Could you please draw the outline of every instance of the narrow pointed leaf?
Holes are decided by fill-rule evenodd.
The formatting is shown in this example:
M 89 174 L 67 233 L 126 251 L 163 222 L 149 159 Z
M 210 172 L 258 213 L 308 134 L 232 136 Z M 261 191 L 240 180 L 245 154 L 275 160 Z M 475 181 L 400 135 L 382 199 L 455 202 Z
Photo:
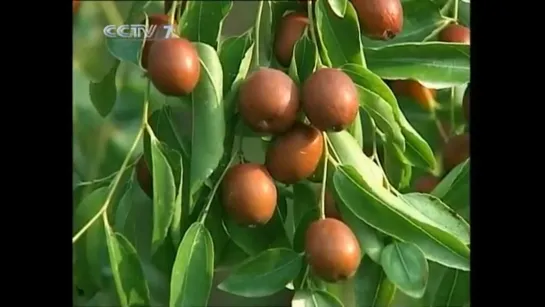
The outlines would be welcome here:
M 119 61 L 116 61 L 107 75 L 101 81 L 97 83 L 90 81 L 89 88 L 89 92 L 91 100 L 94 106 L 97 111 L 102 117 L 106 117 L 110 112 L 113 108 L 117 98 L 116 77 L 117 69 L 119 65 Z
M 194 223 L 187 230 L 177 251 L 175 261 L 172 269 L 172 273 L 170 285 L 170 296 L 169 307 L 183 307 L 206 306 L 208 301 L 212 285 L 214 262 L 214 250 L 212 237 L 203 224 L 199 223 Z
M 462 217 L 436 197 L 432 195 L 420 193 L 412 193 L 403 195 L 403 199 L 410 205 L 412 206 L 430 219 L 436 227 L 440 228 L 456 237 L 465 244 L 469 244 L 470 240 L 470 226 Z
M 352 166 L 340 166 L 335 171 L 333 178 L 336 196 L 349 206 L 356 216 L 374 228 L 401 241 L 414 243 L 423 251 L 427 259 L 440 263 L 446 266 L 469 271 L 469 248 L 453 236 L 425 222 L 427 218 L 402 200 L 393 195 L 387 190 L 381 187 L 370 187 Z
M 193 42 L 198 42 L 210 45 L 215 49 L 217 48 L 221 33 L 223 22 L 231 9 L 233 4 L 233 1 L 187 1 L 186 6 L 178 27 L 181 36 Z
M 304 34 L 296 43 L 294 48 L 294 52 L 289 69 L 290 75 L 292 78 L 301 84 L 313 73 L 316 68 L 318 57 L 318 52 L 315 45 L 312 41 L 308 35 L 308 29 Z
M 353 63 L 365 66 L 365 59 L 363 53 L 360 28 L 357 15 L 352 3 L 347 1 L 346 11 L 343 19 L 335 15 L 326 1 L 318 1 L 315 6 L 316 24 L 316 31 L 320 41 L 322 55 L 326 65 L 334 67 L 339 67 L 348 63 Z
M 166 237 L 174 212 L 176 192 L 175 180 L 172 169 L 164 152 L 166 148 L 155 138 L 151 138 L 151 145 L 153 193 L 153 216 L 152 249 L 152 253 L 155 253 Z
M 421 250 L 415 245 L 411 243 L 395 242 L 385 247 L 381 256 L 381 265 L 388 279 L 407 295 L 414 298 L 421 298 L 424 294 L 427 286 L 429 270 L 427 261 Z
M 333 11 L 337 17 L 343 18 L 347 9 L 347 6 L 348 0 L 328 0 L 328 3 L 331 8 L 332 12 Z
M 251 36 L 251 32 L 248 31 L 241 35 L 227 38 L 220 44 L 218 52 L 224 75 L 223 82 L 223 92 L 224 96 L 230 92 L 234 83 L 239 79 L 245 77 L 249 68 L 249 62 L 244 69 L 241 65 L 246 57 L 246 55 L 253 45 Z M 251 59 L 251 51 L 249 55 Z
M 193 196 L 202 186 L 206 179 L 210 176 L 217 166 L 223 154 L 223 145 L 225 134 L 225 124 L 223 104 L 223 73 L 220 61 L 216 52 L 211 46 L 200 43 L 196 43 L 195 45 L 200 56 L 201 68 L 201 72 L 200 79 L 196 87 L 190 96 L 193 107 L 193 128 L 191 156 L 190 177 L 190 194 Z M 189 214 L 192 214 L 195 202 L 191 201 Z
M 126 307 L 133 307 L 150 305 L 150 295 L 148 287 L 139 258 L 135 249 L 126 238 L 119 234 L 113 232 L 109 225 L 104 225 L 106 232 L 106 239 L 111 267 L 119 301 L 121 306 Z
M 303 260 L 302 256 L 291 250 L 284 248 L 276 248 L 267 250 L 254 257 L 249 259 L 242 264 L 225 280 L 217 286 L 219 289 L 232 294 L 245 297 L 263 297 L 271 295 L 281 290 L 291 281 L 296 277 L 302 266 Z
M 389 306 L 392 301 L 395 294 L 395 287 L 387 278 L 380 264 L 373 261 L 368 257 L 364 255 L 354 279 L 354 283 L 355 298 L 359 305 L 359 306 L 380 307 Z
M 459 212 L 470 205 L 470 164 L 470 158 L 454 168 L 436 187 L 431 193 L 439 198 L 446 204 L 455 210 Z

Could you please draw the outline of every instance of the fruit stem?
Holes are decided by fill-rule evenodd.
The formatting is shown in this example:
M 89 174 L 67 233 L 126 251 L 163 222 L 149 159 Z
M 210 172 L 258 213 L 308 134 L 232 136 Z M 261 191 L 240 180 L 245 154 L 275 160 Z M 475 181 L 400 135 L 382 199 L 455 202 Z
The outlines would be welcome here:
M 254 32 L 254 41 L 255 41 L 253 53 L 253 58 L 255 59 L 254 63 L 254 67 L 259 67 L 260 65 L 259 48 L 261 44 L 260 39 L 260 29 L 261 17 L 263 9 L 263 2 L 265 1 L 259 1 L 256 18 L 255 20 L 253 32 Z
M 172 1 L 172 6 L 170 11 L 169 12 L 169 24 L 173 25 L 174 23 L 176 13 L 176 9 L 179 1 Z
M 87 181 L 83 181 L 79 182 L 75 185 L 75 188 L 85 186 L 92 185 L 98 183 L 114 178 L 118 172 L 119 171 L 116 171 L 111 174 L 104 177 Z M 135 165 L 138 161 L 139 160 L 135 160 L 126 167 L 129 168 Z M 123 172 L 127 169 L 123 169 L 121 171 Z M 82 177 L 81 174 L 80 177 Z
M 301 281 L 300 288 L 301 289 L 303 289 L 305 283 L 307 283 L 307 287 L 309 283 L 310 284 L 308 281 L 309 267 L 308 263 L 306 266 L 305 272 Z
M 117 173 L 106 199 L 104 203 L 98 212 L 84 227 L 73 236 L 72 241 L 73 244 L 98 220 L 100 216 L 104 214 L 104 218 L 107 218 L 106 213 L 108 207 L 119 184 L 124 173 L 124 171 L 128 166 L 133 154 L 136 149 L 143 134 L 144 130 L 147 125 L 148 112 L 149 106 L 149 95 L 150 83 L 148 80 L 148 85 L 145 94 L 145 100 L 144 105 L 143 116 L 140 128 L 138 133 L 132 145 L 123 162 L 121 167 Z
M 448 134 L 443 127 L 439 119 L 435 118 L 434 119 L 434 120 L 441 138 L 444 144 L 445 143 L 448 141 Z
M 206 204 L 198 219 L 198 223 L 204 224 L 206 218 L 210 208 L 211 204 L 220 185 L 223 179 L 227 172 L 238 157 L 238 151 L 233 154 L 232 154 L 231 158 L 219 177 L 212 190 L 210 194 Z
M 455 87 L 452 87 L 451 90 L 450 112 L 450 131 L 449 135 L 452 136 L 454 133 L 456 126 L 455 120 L 456 122 L 455 115 Z
M 321 192 L 320 211 L 321 219 L 325 219 L 325 194 L 327 177 L 327 173 L 328 169 L 327 170 L 329 152 L 328 147 L 328 141 L 327 133 L 323 132 L 324 152 L 325 157 L 324 161 L 323 172 L 322 181 Z
M 100 1 L 98 2 L 103 12 L 103 13 L 110 24 L 121 25 L 124 21 L 114 1 Z
M 453 17 L 453 18 L 457 23 L 458 21 L 458 16 L 459 4 L 459 0 L 454 0 Z

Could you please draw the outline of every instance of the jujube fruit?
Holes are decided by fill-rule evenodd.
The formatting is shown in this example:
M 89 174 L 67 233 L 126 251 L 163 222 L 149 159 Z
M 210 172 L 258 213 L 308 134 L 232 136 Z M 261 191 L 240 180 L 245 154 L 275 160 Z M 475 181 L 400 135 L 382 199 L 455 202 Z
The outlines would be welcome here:
M 198 83 L 200 76 L 200 67 L 199 56 L 195 47 L 191 42 L 183 38 L 175 38 L 158 40 L 153 43 L 150 49 L 148 57 L 148 73 L 151 80 L 155 87 L 163 94 L 169 96 L 181 96 L 186 95 L 192 92 Z
M 308 18 L 304 13 L 296 12 L 290 12 L 281 19 L 279 23 L 278 28 L 275 34 L 274 47 L 274 53 L 279 63 L 287 68 L 290 65 L 296 42 L 300 39 L 309 22 Z
M 148 26 L 152 25 L 156 25 L 156 37 L 166 37 L 166 30 L 164 30 L 162 26 L 170 24 L 170 19 L 168 15 L 162 14 L 153 14 L 148 17 Z M 153 44 L 156 41 L 147 39 L 142 50 L 141 63 L 143 68 L 147 70 L 148 64 L 148 58 L 150 49 Z M 145 18 L 140 24 L 146 24 Z
M 265 165 L 273 178 L 278 181 L 287 184 L 295 183 L 312 175 L 316 169 L 318 165 L 323 152 L 323 136 L 319 130 L 311 126 L 298 122 L 289 130 L 283 134 L 276 137 L 270 145 L 266 153 Z
M 459 164 L 465 161 L 470 155 L 470 139 L 469 134 L 465 133 L 463 134 L 454 136 L 449 139 L 446 143 L 443 150 L 443 167 L 446 171 L 450 171 Z
M 357 13 L 360 25 L 364 35 L 372 39 L 381 40 L 388 40 L 393 38 L 399 34 L 402 30 L 403 24 L 403 8 L 400 0 L 351 0 Z
M 304 83 L 302 91 L 302 106 L 305 113 L 310 122 L 317 128 L 323 131 L 339 131 L 343 130 L 353 122 L 357 115 L 359 106 L 358 95 L 357 89 L 350 77 L 340 70 L 332 68 L 321 68 L 314 72 Z
M 432 175 L 426 175 L 417 179 L 415 183 L 415 191 L 417 192 L 424 193 L 428 193 L 432 192 L 439 183 L 440 179 Z
M 151 173 L 149 169 L 145 160 L 144 156 L 141 156 L 138 161 L 135 167 L 136 178 L 139 185 L 142 190 L 151 198 L 153 197 L 153 182 Z
M 438 37 L 439 41 L 448 42 L 459 43 L 470 44 L 470 29 L 464 26 L 457 24 L 449 24 L 439 33 Z
M 305 241 L 305 250 L 308 262 L 314 273 L 319 277 L 328 282 L 334 282 L 347 279 L 353 276 L 356 272 L 359 266 L 361 259 L 361 252 L 359 244 L 354 234 L 347 225 L 336 219 L 330 218 L 327 218 L 311 223 L 306 232 Z
M 249 76 L 240 87 L 239 92 L 238 105 L 238 109 L 242 118 L 251 129 L 259 133 L 268 133 L 275 134 L 285 132 L 296 122 L 299 105 L 299 91 L 297 86 L 289 76 L 283 72 L 279 70 L 268 68 L 260 68 Z
M 259 164 L 251 163 L 246 163 L 233 166 L 228 170 L 222 182 L 222 199 L 223 205 L 228 214 L 239 224 L 248 225 L 262 225 L 267 223 L 273 216 L 275 212 L 277 201 L 277 192 L 275 184 L 264 166 Z
M 79 2 L 81 1 L 73 0 L 72 2 L 73 14 L 77 13 L 77 12 L 79 8 L 81 3 Z
M 437 104 L 436 99 L 435 101 L 436 91 L 433 89 L 429 89 L 422 85 L 418 81 L 412 80 L 394 80 L 389 84 L 394 94 L 414 99 L 417 102 L 426 110 L 430 111 L 436 108 Z
M 470 84 L 468 84 L 468 85 L 466 88 L 464 93 L 462 106 L 464 117 L 468 123 L 470 119 Z

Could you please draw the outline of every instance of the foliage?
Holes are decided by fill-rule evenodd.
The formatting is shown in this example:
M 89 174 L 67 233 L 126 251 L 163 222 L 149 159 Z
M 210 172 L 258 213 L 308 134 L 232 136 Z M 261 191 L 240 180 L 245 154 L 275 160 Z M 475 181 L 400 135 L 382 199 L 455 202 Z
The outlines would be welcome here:
M 74 189 L 74 286 L 77 306 L 204 306 L 216 290 L 247 298 L 267 297 L 285 289 L 292 291 L 292 306 L 469 306 L 469 159 L 447 173 L 439 161 L 444 138 L 469 129 L 462 118 L 462 94 L 469 81 L 469 45 L 436 41 L 437 33 L 455 19 L 468 26 L 469 1 L 445 0 L 402 0 L 405 24 L 401 34 L 389 41 L 371 40 L 361 33 L 357 13 L 349 0 L 317 0 L 306 4 L 301 1 L 263 1 L 256 5 L 255 23 L 240 35 L 224 36 L 222 27 L 233 10 L 233 1 L 189 1 L 183 11 L 177 32 L 195 43 L 201 62 L 201 75 L 196 89 L 186 97 L 165 97 L 150 84 L 140 63 L 143 40 L 95 39 L 75 51 L 79 71 L 86 76 L 88 95 L 97 113 L 106 118 L 124 108 L 132 108 L 129 116 L 132 121 L 130 148 L 109 156 L 109 171 L 76 173 Z M 241 121 L 236 109 L 237 90 L 246 76 L 259 67 L 265 66 L 283 70 L 299 85 L 322 65 L 341 69 L 354 81 L 360 97 L 360 114 L 350 128 L 338 133 L 326 133 L 327 147 L 323 179 L 336 201 L 343 220 L 355 234 L 362 250 L 363 258 L 355 277 L 343 283 L 329 284 L 314 276 L 306 261 L 304 249 L 304 233 L 309 224 L 320 217 L 324 204 L 324 190 L 308 179 L 289 186 L 277 182 L 278 204 L 274 218 L 264 226 L 244 227 L 236 224 L 222 210 L 218 187 L 228 168 L 240 159 L 262 163 L 271 136 L 255 134 Z M 284 13 L 292 10 L 312 12 L 311 24 L 296 43 L 290 67 L 280 67 L 273 54 L 274 28 Z M 108 23 L 99 13 L 100 9 L 116 11 L 121 23 L 138 22 L 158 8 L 150 1 L 101 2 L 85 2 L 76 16 L 75 34 L 79 36 L 84 14 L 89 14 L 103 26 Z M 425 110 L 414 99 L 393 93 L 385 80 L 411 79 L 437 90 L 437 110 Z M 151 198 L 142 191 L 135 174 L 136 161 L 142 155 L 150 167 L 153 190 Z M 83 150 L 88 156 L 98 152 L 84 149 L 93 146 L 80 139 L 83 131 L 96 135 L 92 127 L 84 126 L 85 114 L 75 120 L 76 155 Z M 443 178 L 433 191 L 419 193 L 414 189 L 415 180 L 429 173 Z M 216 286 L 214 275 L 227 268 L 230 274 Z M 137 85 L 130 91 L 126 89 L 128 80 Z

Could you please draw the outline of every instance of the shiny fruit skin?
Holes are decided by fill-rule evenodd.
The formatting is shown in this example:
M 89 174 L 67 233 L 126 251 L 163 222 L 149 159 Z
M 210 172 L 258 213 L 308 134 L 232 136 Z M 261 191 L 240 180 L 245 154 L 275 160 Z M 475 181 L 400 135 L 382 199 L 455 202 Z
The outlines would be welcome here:
M 354 234 L 347 225 L 336 219 L 330 218 L 326 218 L 314 222 L 310 224 L 306 232 L 305 243 L 305 250 L 308 262 L 315 274 L 319 277 L 328 282 L 334 282 L 348 279 L 355 274 L 359 266 L 361 258 L 361 252 L 359 244 Z
M 305 29 L 309 23 L 309 20 L 305 14 L 298 12 L 290 12 L 281 19 L 279 23 L 278 28 L 275 34 L 274 47 L 274 53 L 278 61 L 282 66 L 287 67 L 290 65 L 296 42 L 301 38 Z
M 417 192 L 424 193 L 431 193 L 439 183 L 440 179 L 432 175 L 425 175 L 416 180 L 415 185 L 414 184 L 416 193 Z
M 465 161 L 470 155 L 470 139 L 469 134 L 465 133 L 463 134 L 454 136 L 449 139 L 445 145 L 443 151 L 443 167 L 446 172 L 451 170 L 459 164 Z
M 135 167 L 136 177 L 138 183 L 141 189 L 151 198 L 153 197 L 153 183 L 152 176 L 145 160 L 144 156 L 141 156 L 137 163 Z
M 316 71 L 304 82 L 302 90 L 302 106 L 305 113 L 310 122 L 317 128 L 322 131 L 342 131 L 354 121 L 357 115 L 359 107 L 358 92 L 353 82 L 348 75 L 338 69 L 330 68 L 321 68 Z
M 297 122 L 289 131 L 275 138 L 267 150 L 265 162 L 267 169 L 273 178 L 278 181 L 287 184 L 292 184 L 307 178 L 311 176 L 317 168 L 323 152 L 323 137 L 321 132 L 314 127 Z
M 265 133 L 278 134 L 287 131 L 296 121 L 300 103 L 299 100 L 299 90 L 297 86 L 289 76 L 283 72 L 279 70 L 268 68 L 262 68 L 252 73 L 244 82 L 239 89 L 238 108 L 242 118 L 251 129 L 259 133 Z
M 164 24 L 165 25 L 169 24 L 169 16 L 164 14 L 153 14 L 148 17 L 149 19 L 149 25 L 157 25 L 157 32 L 161 32 L 161 33 L 158 33 L 158 37 L 162 33 L 161 28 Z M 151 47 L 156 40 L 146 40 L 146 41 L 142 50 L 141 64 L 144 69 L 147 69 L 148 65 L 148 58 Z M 145 18 L 140 24 L 146 24 Z M 166 33 L 162 35 L 164 36 L 166 34 Z
M 470 86 L 469 83 L 465 90 L 463 98 L 463 102 L 462 107 L 465 120 L 468 122 L 470 121 Z
M 275 184 L 264 166 L 259 164 L 251 163 L 245 163 L 236 165 L 230 168 L 223 179 L 221 189 L 223 206 L 236 223 L 244 225 L 262 225 L 267 223 L 273 216 L 275 212 L 277 201 L 277 192 Z
M 438 36 L 439 41 L 447 42 L 458 43 L 470 44 L 470 29 L 464 26 L 456 24 L 450 24 L 441 31 Z
M 155 87 L 163 94 L 169 96 L 183 96 L 192 92 L 196 86 L 199 80 L 201 67 L 200 68 L 199 56 L 195 47 L 191 42 L 183 38 L 169 38 L 171 39 L 158 40 L 154 42 L 150 49 L 148 57 L 148 74 Z
M 417 101 L 425 110 L 430 111 L 436 108 L 437 104 L 435 100 L 436 95 L 436 91 L 433 89 L 426 88 L 417 81 L 413 80 L 393 80 L 390 85 L 391 88 L 394 94 L 411 98 Z
M 355 9 L 364 35 L 372 39 L 379 40 L 387 40 L 392 39 L 402 31 L 403 25 L 403 8 L 400 0 L 352 0 Z

